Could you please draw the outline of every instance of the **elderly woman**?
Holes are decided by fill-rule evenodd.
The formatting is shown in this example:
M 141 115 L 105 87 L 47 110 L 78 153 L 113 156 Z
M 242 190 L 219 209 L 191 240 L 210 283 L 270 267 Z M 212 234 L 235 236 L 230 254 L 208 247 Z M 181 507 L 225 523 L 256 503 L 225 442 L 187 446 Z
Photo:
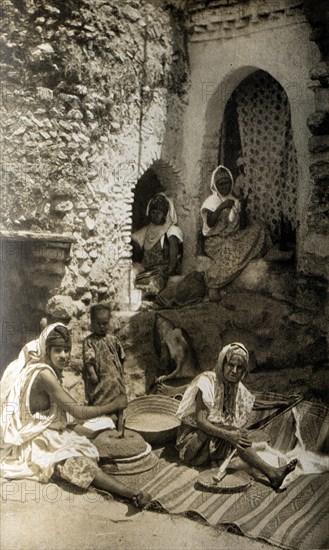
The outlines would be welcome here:
M 202 466 L 226 458 L 234 447 L 240 459 L 265 475 L 274 489 L 278 489 L 286 476 L 295 468 L 298 461 L 294 460 L 279 468 L 273 467 L 260 458 L 251 447 L 251 432 L 244 428 L 254 405 L 255 398 L 241 382 L 247 372 L 249 357 L 247 349 L 241 343 L 233 343 L 224 347 L 219 354 L 217 366 L 215 371 L 204 372 L 196 377 L 186 390 L 177 412 L 177 416 L 181 419 L 182 423 L 179 429 L 176 446 L 179 451 L 181 460 L 191 466 Z
M 137 276 L 136 281 L 136 287 L 145 290 L 146 294 L 155 295 L 159 293 L 166 285 L 169 276 L 176 275 L 180 273 L 183 237 L 180 229 L 177 225 L 177 217 L 173 203 L 165 194 L 159 193 L 149 201 L 146 212 L 149 219 L 149 223 L 141 229 L 133 234 L 132 239 L 134 247 L 134 255 L 140 258 L 143 269 Z
M 109 415 L 119 408 L 126 407 L 126 398 L 121 396 L 104 405 L 94 406 L 87 406 L 77 403 L 63 388 L 61 384 L 64 369 L 68 366 L 71 349 L 70 335 L 67 328 L 59 322 L 44 329 L 39 338 L 25 345 L 16 360 L 11 363 L 4 372 L 1 382 L 2 415 L 1 420 L 1 448 L 2 452 L 1 473 L 6 479 L 29 479 L 47 483 L 54 475 L 86 490 L 91 485 L 132 500 L 140 508 L 149 502 L 148 495 L 133 492 L 111 476 L 104 473 L 97 465 L 98 451 L 91 441 L 68 425 L 67 413 L 81 422 L 103 415 Z
M 206 275 L 206 282 L 209 289 L 209 299 L 216 301 L 219 297 L 218 289 L 231 282 L 248 264 L 251 260 L 264 254 L 271 245 L 270 237 L 264 224 L 256 223 L 247 227 L 242 230 L 240 224 L 242 212 L 240 202 L 232 193 L 234 181 L 231 173 L 226 167 L 219 165 L 212 174 L 210 187 L 212 194 L 206 199 L 201 208 L 201 215 L 203 222 L 202 232 L 205 239 L 205 253 L 212 260 Z

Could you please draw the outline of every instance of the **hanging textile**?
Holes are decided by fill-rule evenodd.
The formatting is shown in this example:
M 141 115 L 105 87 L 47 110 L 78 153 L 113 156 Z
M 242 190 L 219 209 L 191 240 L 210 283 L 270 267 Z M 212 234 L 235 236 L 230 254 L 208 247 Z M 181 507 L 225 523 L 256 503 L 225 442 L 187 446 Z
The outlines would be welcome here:
M 297 223 L 297 190 L 298 178 L 296 152 L 293 140 L 290 118 L 290 110 L 287 96 L 281 85 L 268 74 L 263 71 L 257 71 L 243 81 L 236 91 L 236 98 L 245 175 L 244 186 L 244 193 L 248 198 L 247 210 L 250 221 L 263 219 L 267 224 L 273 236 L 278 236 L 280 229 L 280 223 L 282 216 L 295 230 Z

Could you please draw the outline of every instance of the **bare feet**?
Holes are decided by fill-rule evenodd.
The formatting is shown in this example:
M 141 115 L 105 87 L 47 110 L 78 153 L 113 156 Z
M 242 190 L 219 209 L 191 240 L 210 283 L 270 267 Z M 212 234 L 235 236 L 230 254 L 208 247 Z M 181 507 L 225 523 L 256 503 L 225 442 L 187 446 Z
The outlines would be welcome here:
M 291 461 L 286 465 L 280 468 L 274 468 L 273 471 L 269 477 L 268 475 L 270 482 L 271 486 L 274 490 L 278 490 L 286 476 L 295 469 L 298 462 L 298 461 L 299 460 L 295 459 Z
M 141 492 L 140 492 L 134 497 L 133 501 L 136 507 L 140 509 L 145 509 L 150 503 L 152 499 L 151 495 L 147 493 Z

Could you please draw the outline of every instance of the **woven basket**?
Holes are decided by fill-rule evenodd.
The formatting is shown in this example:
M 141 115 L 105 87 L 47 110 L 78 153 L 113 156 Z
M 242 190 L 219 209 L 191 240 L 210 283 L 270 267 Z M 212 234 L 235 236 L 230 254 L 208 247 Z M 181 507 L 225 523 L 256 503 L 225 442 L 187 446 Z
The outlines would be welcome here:
M 159 395 L 149 395 L 137 398 L 128 403 L 125 413 L 126 427 L 137 432 L 142 435 L 147 442 L 154 445 L 160 445 L 175 439 L 178 425 L 180 425 L 180 420 L 175 416 L 180 402 L 170 397 Z
M 251 477 L 245 472 L 241 471 L 235 471 L 231 473 L 227 473 L 223 478 L 223 479 L 218 482 L 215 481 L 214 478 L 218 473 L 218 468 L 212 468 L 212 469 L 201 472 L 197 480 L 197 484 L 207 491 L 214 493 L 232 493 L 244 491 L 251 486 L 252 481 Z

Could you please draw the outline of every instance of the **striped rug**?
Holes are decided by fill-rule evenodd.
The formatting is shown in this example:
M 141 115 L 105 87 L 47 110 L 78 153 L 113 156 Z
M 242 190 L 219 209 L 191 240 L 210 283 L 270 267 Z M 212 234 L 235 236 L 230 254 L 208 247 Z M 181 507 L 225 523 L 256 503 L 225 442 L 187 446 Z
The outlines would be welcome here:
M 154 501 L 169 513 L 200 516 L 212 526 L 231 526 L 247 537 L 264 540 L 282 548 L 291 549 L 329 549 L 329 473 L 301 476 L 289 485 L 285 491 L 277 493 L 266 485 L 255 480 L 245 492 L 230 494 L 214 494 L 198 489 L 196 482 L 199 472 L 195 469 L 186 467 L 160 458 L 159 463 L 146 477 L 141 476 L 138 484 L 141 489 L 150 493 Z M 300 432 L 307 449 L 320 452 L 328 439 L 329 409 L 323 406 L 309 402 L 302 402 L 296 405 L 301 417 Z M 291 410 L 265 428 L 272 438 L 270 444 L 282 451 L 287 451 L 293 448 L 296 442 L 294 417 Z
M 170 513 L 191 515 L 193 513 L 200 516 L 212 526 L 221 525 L 237 527 L 242 534 L 252 538 L 265 540 L 282 548 L 293 549 L 312 549 L 329 548 L 329 474 L 299 476 L 283 493 L 277 493 L 263 484 L 256 482 L 245 492 L 232 494 L 213 494 L 199 490 L 195 486 L 198 475 L 197 471 L 186 467 L 167 463 L 161 459 L 151 480 L 141 488 L 150 493 L 154 501 L 161 505 L 163 509 Z

